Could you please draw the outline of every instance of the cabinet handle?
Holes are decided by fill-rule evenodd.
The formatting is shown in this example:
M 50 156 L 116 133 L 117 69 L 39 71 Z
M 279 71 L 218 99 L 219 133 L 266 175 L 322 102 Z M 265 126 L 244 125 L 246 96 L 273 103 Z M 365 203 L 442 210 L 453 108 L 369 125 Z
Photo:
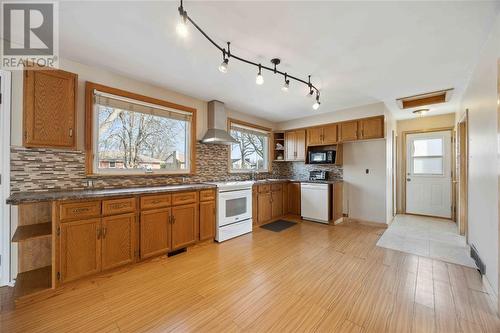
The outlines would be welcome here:
M 73 137 L 73 130 L 71 127 L 69 130 L 69 137 Z
M 107 227 L 105 227 L 101 230 L 103 231 L 102 236 L 103 240 L 106 236 L 107 230 Z
M 172 224 L 172 217 L 173 216 L 169 215 L 168 220 L 168 224 Z
M 175 218 L 172 214 L 172 224 L 175 224 Z
M 99 240 L 101 237 L 101 228 L 97 228 L 97 239 Z

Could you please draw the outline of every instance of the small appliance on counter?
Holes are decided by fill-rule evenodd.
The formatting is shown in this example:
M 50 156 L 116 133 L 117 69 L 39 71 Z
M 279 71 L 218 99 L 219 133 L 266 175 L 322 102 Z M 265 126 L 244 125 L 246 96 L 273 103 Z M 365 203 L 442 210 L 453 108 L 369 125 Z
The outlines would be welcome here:
M 309 176 L 309 180 L 313 181 L 316 180 L 316 181 L 327 180 L 328 176 L 328 171 L 316 170 L 312 170 L 314 171 L 310 171 Z

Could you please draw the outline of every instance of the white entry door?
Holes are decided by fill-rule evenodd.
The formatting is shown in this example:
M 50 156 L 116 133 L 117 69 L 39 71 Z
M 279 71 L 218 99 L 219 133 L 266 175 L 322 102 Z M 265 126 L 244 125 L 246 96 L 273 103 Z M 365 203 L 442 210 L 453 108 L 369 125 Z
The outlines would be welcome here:
M 406 138 L 407 144 L 406 197 L 406 213 L 451 218 L 451 214 L 452 210 L 451 205 L 452 173 L 451 166 L 451 131 L 434 132 L 413 134 L 408 134 Z

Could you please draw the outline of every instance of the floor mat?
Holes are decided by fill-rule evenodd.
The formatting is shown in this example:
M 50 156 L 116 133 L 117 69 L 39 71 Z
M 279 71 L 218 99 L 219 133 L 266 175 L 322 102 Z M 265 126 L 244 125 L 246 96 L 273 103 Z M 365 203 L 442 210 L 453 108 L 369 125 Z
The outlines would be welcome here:
M 297 224 L 298 223 L 294 222 L 283 220 L 277 220 L 277 221 L 261 226 L 261 228 L 272 231 L 277 232 L 279 232 L 286 229 L 291 227 Z

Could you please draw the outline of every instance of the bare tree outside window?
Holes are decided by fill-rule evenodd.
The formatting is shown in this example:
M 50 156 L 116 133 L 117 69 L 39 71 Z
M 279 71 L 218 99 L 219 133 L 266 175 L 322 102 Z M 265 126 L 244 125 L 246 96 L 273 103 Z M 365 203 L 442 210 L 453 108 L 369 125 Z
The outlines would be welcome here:
M 245 130 L 233 129 L 231 131 L 231 136 L 239 142 L 231 145 L 231 169 L 238 171 L 267 171 L 268 153 L 268 136 L 263 133 L 261 135 L 251 132 L 246 132 Z
M 188 148 L 190 125 L 188 121 L 155 115 L 98 105 L 97 109 L 98 117 L 98 145 L 97 149 L 98 169 L 103 170 L 114 167 L 113 169 L 152 171 L 158 169 L 177 171 L 178 170 L 187 170 L 189 166 L 187 156 L 189 152 Z

